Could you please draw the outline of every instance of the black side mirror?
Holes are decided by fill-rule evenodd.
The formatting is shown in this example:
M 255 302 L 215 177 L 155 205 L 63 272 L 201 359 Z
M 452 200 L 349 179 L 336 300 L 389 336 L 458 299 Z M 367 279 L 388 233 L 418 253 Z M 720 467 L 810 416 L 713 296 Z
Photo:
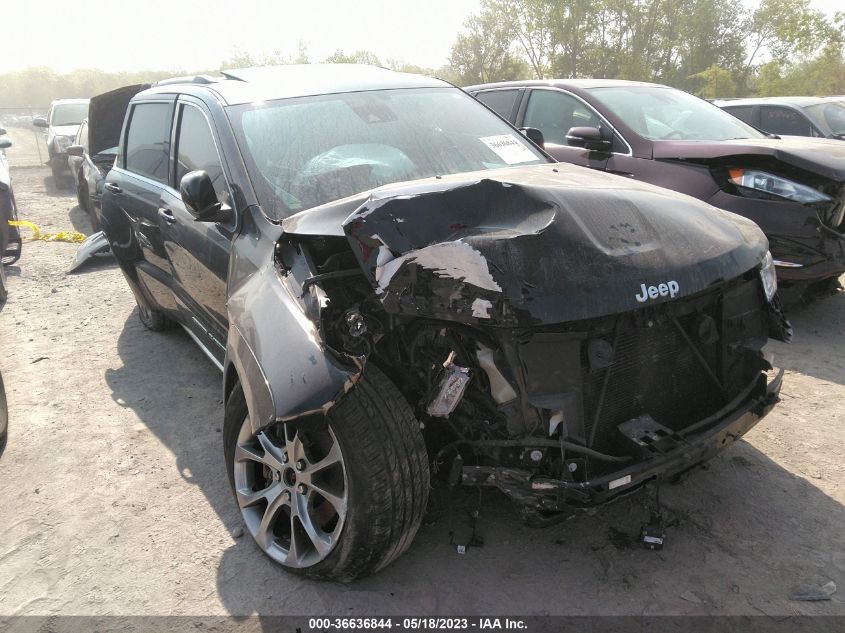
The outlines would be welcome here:
M 84 148 L 80 145 L 72 145 L 68 147 L 65 150 L 68 156 L 82 157 L 84 154 Z
M 0 138 L 0 149 L 9 149 L 12 145 L 12 141 L 6 138 Z
M 519 130 L 530 140 L 536 145 L 541 148 L 545 148 L 544 140 L 544 136 L 541 130 L 536 128 L 528 127 L 524 127 Z
M 49 127 L 48 120 L 44 117 L 38 116 L 34 117 L 32 122 L 34 127 L 46 128 Z
M 594 127 L 572 127 L 567 133 L 566 137 L 568 145 L 578 147 L 582 147 L 591 151 L 610 151 L 612 145 L 612 141 L 605 137 L 601 129 Z
M 209 175 L 203 169 L 186 173 L 181 180 L 180 185 L 181 197 L 189 212 L 197 221 L 208 222 L 229 222 L 232 217 L 232 209 L 218 201 L 217 194 Z
M 6 129 L 1 127 L 0 128 L 0 136 L 6 135 L 7 133 Z

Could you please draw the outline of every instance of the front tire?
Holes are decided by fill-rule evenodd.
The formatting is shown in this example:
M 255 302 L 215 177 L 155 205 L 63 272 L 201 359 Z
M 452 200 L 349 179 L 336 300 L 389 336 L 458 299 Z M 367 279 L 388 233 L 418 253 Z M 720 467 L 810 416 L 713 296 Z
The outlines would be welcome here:
M 379 571 L 400 556 L 409 547 L 421 523 L 428 498 L 429 474 L 425 446 L 418 424 L 404 398 L 390 380 L 374 366 L 368 365 L 363 378 L 330 409 L 326 419 L 274 425 L 254 434 L 240 383 L 235 387 L 227 403 L 224 430 L 224 450 L 229 478 L 248 531 L 266 554 L 285 569 L 314 578 L 348 581 Z
M 85 180 L 81 170 L 77 175 L 77 196 L 78 206 L 84 211 L 90 215 L 90 208 L 87 182 Z
M 55 164 L 50 165 L 53 178 L 54 186 L 56 190 L 62 190 L 66 189 L 67 185 L 67 178 L 65 169 Z

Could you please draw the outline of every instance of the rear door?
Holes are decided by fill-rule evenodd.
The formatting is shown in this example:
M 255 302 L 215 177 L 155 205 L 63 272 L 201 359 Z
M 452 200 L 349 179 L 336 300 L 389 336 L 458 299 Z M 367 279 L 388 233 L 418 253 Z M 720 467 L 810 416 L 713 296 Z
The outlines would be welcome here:
M 121 153 L 104 186 L 113 203 L 117 205 L 130 226 L 131 236 L 138 248 L 136 267 L 146 286 L 160 307 L 166 310 L 175 310 L 175 305 L 171 288 L 172 284 L 171 267 L 164 246 L 159 209 L 159 201 L 169 182 L 171 129 L 176 96 L 163 95 L 154 99 L 137 101 L 130 108 Z
M 178 101 L 174 142 L 173 187 L 165 189 L 160 200 L 165 246 L 173 271 L 174 287 L 180 306 L 186 312 L 184 320 L 213 355 L 222 361 L 225 350 L 225 339 L 228 328 L 226 306 L 226 285 L 229 256 L 235 221 L 228 224 L 196 221 L 186 208 L 178 191 L 180 180 L 189 172 L 202 169 L 210 176 L 220 202 L 231 207 L 233 200 L 216 130 L 211 115 L 202 103 L 189 97 L 183 97 Z
M 760 107 L 760 129 L 771 134 L 795 136 L 823 136 L 803 113 L 799 109 L 784 106 L 764 105 Z

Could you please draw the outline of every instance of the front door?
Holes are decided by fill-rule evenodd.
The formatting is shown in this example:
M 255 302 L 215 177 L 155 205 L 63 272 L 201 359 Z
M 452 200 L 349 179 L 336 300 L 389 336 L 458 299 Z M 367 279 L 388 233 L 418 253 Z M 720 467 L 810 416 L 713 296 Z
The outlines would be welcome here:
M 594 110 L 572 94 L 555 89 L 532 89 L 530 93 L 521 118 L 520 127 L 529 127 L 538 129 L 543 133 L 546 151 L 558 161 L 599 169 L 605 169 L 610 153 L 593 151 L 569 145 L 566 136 L 571 127 L 587 127 L 604 128 L 609 136 L 613 134 Z
M 172 267 L 175 289 L 180 302 L 187 311 L 185 322 L 207 343 L 209 350 L 221 359 L 225 349 L 225 339 L 228 328 L 226 306 L 226 282 L 233 227 L 211 222 L 199 222 L 190 214 L 177 192 L 182 177 L 190 171 L 203 170 L 210 176 L 220 202 L 231 207 L 233 203 L 227 178 L 207 113 L 197 104 L 179 102 L 178 107 L 175 153 L 175 188 L 164 192 L 160 201 L 166 250 Z

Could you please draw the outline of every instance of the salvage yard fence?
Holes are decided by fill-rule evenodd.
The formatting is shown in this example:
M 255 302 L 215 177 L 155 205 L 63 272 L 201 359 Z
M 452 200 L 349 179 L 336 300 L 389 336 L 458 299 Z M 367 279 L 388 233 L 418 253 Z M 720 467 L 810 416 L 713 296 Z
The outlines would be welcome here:
M 0 107 L 0 128 L 4 128 L 13 145 L 5 151 L 10 167 L 34 167 L 43 165 L 47 161 L 46 134 L 44 128 L 37 128 L 33 126 L 32 121 L 35 116 L 45 116 L 49 107 L 19 106 L 21 107 Z

